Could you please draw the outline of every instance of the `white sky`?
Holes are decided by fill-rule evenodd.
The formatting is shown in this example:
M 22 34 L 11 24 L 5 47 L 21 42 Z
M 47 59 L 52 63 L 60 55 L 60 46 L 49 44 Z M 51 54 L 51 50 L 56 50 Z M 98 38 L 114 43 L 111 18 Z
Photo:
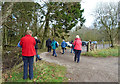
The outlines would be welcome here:
M 81 4 L 82 10 L 84 7 L 84 11 L 83 16 L 85 16 L 86 21 L 84 25 L 87 27 L 88 27 L 92 26 L 94 19 L 95 19 L 93 15 L 91 14 L 93 14 L 95 9 L 97 5 L 97 3 L 102 2 L 119 2 L 120 0 L 82 0 Z

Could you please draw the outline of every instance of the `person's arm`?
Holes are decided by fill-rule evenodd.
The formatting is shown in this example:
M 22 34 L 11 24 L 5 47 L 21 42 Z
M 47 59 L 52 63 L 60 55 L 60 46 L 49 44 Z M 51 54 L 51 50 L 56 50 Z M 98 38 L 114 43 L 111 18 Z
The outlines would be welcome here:
M 20 45 L 20 40 L 17 46 L 21 48 L 23 47 Z
M 34 38 L 33 43 L 35 47 L 36 43 L 35 39 Z
M 36 41 L 39 43 L 41 43 L 41 41 L 39 40 Z
M 51 39 L 50 41 L 50 45 L 52 43 Z
M 22 37 L 20 41 L 20 45 L 21 47 L 23 42 L 22 41 Z
M 62 44 L 61 42 L 61 46 L 62 48 Z
M 51 43 L 51 46 L 53 46 L 53 43 Z
M 82 45 L 82 41 L 80 41 L 80 45 Z
M 76 39 L 73 44 L 75 47 L 76 43 Z
M 50 39 L 50 45 L 51 47 L 52 42 Z

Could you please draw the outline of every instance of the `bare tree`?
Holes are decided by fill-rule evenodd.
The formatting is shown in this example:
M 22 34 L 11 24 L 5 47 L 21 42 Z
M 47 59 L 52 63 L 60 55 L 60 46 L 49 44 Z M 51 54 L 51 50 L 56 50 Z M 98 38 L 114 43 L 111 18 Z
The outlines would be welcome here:
M 103 32 L 106 34 L 107 34 L 108 37 L 110 42 L 111 42 L 111 47 L 114 47 L 114 41 L 116 40 L 113 40 L 117 37 L 118 33 L 118 30 L 117 32 L 118 27 L 117 16 L 118 4 L 114 2 L 111 2 L 107 3 L 109 2 L 105 2 L 103 3 L 99 3 L 99 6 L 98 4 L 95 12 L 96 20 L 95 22 L 97 26 L 97 28 L 99 28 L 105 31 Z

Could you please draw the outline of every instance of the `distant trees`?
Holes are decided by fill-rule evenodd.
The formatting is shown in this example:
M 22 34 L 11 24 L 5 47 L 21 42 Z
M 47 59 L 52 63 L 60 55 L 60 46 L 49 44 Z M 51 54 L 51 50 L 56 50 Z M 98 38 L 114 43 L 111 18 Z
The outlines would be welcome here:
M 107 3 L 101 3 L 97 6 L 95 14 L 96 17 L 96 21 L 95 21 L 97 28 L 98 28 L 102 31 L 105 36 L 103 39 L 104 41 L 105 39 L 106 36 L 110 41 L 111 43 L 111 47 L 114 47 L 114 42 L 118 35 L 118 26 L 117 17 L 118 7 L 117 3 L 112 3 L 114 2 L 109 3 L 105 2 Z
M 102 39 L 104 35 L 103 35 L 100 33 L 102 32 L 97 29 L 93 28 L 88 28 L 84 26 L 82 28 L 76 31 L 76 30 L 71 31 L 70 34 L 69 40 L 72 41 L 70 40 L 75 40 L 77 33 L 79 35 L 82 41 L 90 41 L 88 40 L 95 41 L 101 41 L 101 39 Z M 80 26 L 75 27 L 77 28 Z
M 111 45 L 111 47 L 115 47 L 114 46 L 115 41 L 118 41 L 118 25 L 117 18 L 118 8 L 118 4 L 113 2 L 114 3 L 110 3 L 104 2 L 106 3 L 101 3 L 97 4 L 96 10 L 94 14 L 94 15 L 96 19 L 93 25 L 95 26 L 92 29 L 88 28 L 87 28 L 83 26 L 83 28 L 77 31 L 71 31 L 70 34 L 71 37 L 68 39 L 73 40 L 74 40 L 74 39 L 77 33 L 78 34 L 79 34 L 83 41 L 84 40 L 93 40 L 102 41 L 102 40 L 106 41 L 110 41 Z M 80 26 L 76 27 L 76 29 L 80 28 L 78 27 Z

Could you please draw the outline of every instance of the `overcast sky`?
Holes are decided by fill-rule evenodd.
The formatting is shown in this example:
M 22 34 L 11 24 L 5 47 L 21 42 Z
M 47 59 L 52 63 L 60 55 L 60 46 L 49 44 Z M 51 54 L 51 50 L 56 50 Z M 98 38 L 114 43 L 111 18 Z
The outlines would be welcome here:
M 102 2 L 116 2 L 120 1 L 120 0 L 82 0 L 81 5 L 83 9 L 84 7 L 84 15 L 82 16 L 85 16 L 86 22 L 85 21 L 85 26 L 89 27 L 92 26 L 94 19 L 95 19 L 93 15 L 91 14 L 93 14 L 95 9 L 97 5 L 97 3 Z

